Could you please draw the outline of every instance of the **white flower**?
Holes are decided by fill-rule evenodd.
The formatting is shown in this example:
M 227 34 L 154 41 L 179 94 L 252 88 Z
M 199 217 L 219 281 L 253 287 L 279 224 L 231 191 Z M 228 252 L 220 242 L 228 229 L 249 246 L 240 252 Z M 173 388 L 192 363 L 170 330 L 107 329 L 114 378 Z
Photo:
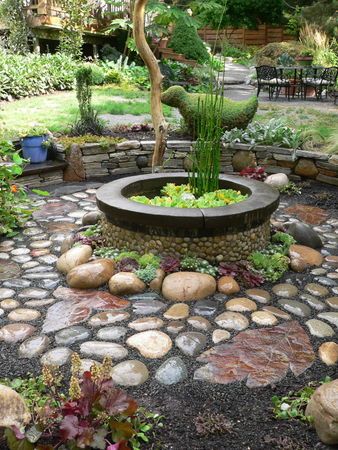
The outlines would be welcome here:
M 287 411 L 290 407 L 290 405 L 286 403 L 282 403 L 280 407 L 281 410 L 283 411 Z

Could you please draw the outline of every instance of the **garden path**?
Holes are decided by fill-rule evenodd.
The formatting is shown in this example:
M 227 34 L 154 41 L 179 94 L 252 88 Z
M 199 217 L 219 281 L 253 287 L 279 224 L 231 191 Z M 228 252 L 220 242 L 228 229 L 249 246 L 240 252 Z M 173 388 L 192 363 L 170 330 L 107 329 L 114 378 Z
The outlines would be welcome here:
M 320 265 L 306 273 L 289 272 L 279 283 L 263 285 L 261 289 L 247 289 L 228 296 L 218 294 L 204 300 L 174 306 L 158 294 L 151 291 L 121 299 L 110 295 L 106 287 L 97 291 L 69 289 L 63 276 L 55 268 L 61 245 L 67 235 L 81 226 L 83 215 L 90 211 L 96 211 L 95 188 L 81 184 L 57 188 L 49 198 L 34 201 L 37 209 L 20 234 L 0 242 L 0 329 L 1 355 L 7 363 L 0 365 L 0 377 L 38 372 L 40 363 L 49 363 L 67 367 L 72 351 L 81 354 L 85 368 L 95 360 L 101 360 L 103 354 L 110 354 L 114 361 L 113 378 L 121 385 L 139 385 L 149 380 L 165 385 L 177 383 L 190 378 L 201 382 L 226 384 L 242 380 L 251 388 L 276 383 L 284 378 L 290 370 L 297 377 L 314 363 L 319 344 L 337 339 L 338 319 L 338 240 L 338 220 L 328 211 L 306 205 L 292 205 L 288 198 L 283 200 L 273 219 L 281 222 L 301 220 L 312 224 L 324 242 Z

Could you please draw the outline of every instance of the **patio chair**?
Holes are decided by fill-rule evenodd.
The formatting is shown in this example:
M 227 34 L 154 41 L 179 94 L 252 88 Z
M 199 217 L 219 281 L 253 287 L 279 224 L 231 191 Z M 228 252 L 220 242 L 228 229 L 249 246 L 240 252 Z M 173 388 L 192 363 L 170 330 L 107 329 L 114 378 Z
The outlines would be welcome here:
M 326 68 L 316 72 L 309 71 L 303 78 L 303 91 L 304 99 L 306 99 L 307 91 L 307 87 L 312 87 L 315 91 L 315 95 L 318 101 L 323 98 L 323 93 L 325 90 L 325 95 L 327 99 L 329 90 L 334 90 L 338 75 L 338 67 L 333 66 L 333 67 Z M 314 70 L 314 68 L 311 69 Z
M 289 100 L 290 96 L 290 84 L 288 80 L 282 78 L 279 72 L 276 67 L 272 66 L 263 65 L 256 67 L 257 79 L 257 98 L 263 86 L 264 87 L 268 87 L 269 97 L 270 101 L 275 93 L 276 100 L 278 98 L 282 87 L 286 88 L 286 94 Z

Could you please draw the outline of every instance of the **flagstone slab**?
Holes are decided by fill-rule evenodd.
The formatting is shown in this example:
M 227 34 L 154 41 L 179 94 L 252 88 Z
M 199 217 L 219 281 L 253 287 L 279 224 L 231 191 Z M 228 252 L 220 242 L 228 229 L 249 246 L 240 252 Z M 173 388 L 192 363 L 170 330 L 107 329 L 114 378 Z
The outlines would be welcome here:
M 311 225 L 319 225 L 325 222 L 329 216 L 329 213 L 323 209 L 318 207 L 299 204 L 296 204 L 285 209 L 284 211 L 289 214 L 295 215 L 299 219 Z
M 228 343 L 222 344 L 204 352 L 197 360 L 208 364 L 196 370 L 193 379 L 207 381 L 213 383 L 227 384 L 238 381 L 246 381 L 246 385 L 250 388 L 266 386 L 282 380 L 287 375 L 289 368 L 297 377 L 310 367 L 316 358 L 308 335 L 297 321 L 290 321 L 274 327 L 264 328 L 242 331 Z

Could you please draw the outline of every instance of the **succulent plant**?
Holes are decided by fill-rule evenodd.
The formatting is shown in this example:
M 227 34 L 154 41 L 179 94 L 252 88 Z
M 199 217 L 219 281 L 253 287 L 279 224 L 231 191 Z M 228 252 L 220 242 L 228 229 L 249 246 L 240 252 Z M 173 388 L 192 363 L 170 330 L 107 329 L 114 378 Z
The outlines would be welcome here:
M 138 262 L 135 259 L 128 257 L 121 259 L 117 264 L 116 268 L 118 272 L 133 272 L 138 270 L 140 266 Z
M 160 267 L 164 272 L 168 273 L 172 273 L 176 272 L 180 270 L 180 260 L 178 257 L 172 256 L 166 256 L 161 262 Z

